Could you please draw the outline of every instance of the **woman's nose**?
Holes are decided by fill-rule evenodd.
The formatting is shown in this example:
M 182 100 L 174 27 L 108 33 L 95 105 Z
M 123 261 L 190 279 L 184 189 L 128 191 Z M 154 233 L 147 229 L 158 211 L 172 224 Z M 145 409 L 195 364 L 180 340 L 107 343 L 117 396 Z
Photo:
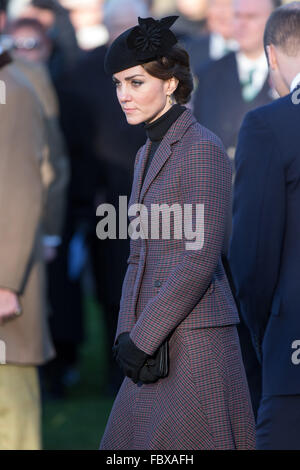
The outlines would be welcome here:
M 119 91 L 119 99 L 121 102 L 125 102 L 130 101 L 131 97 L 129 92 L 127 88 L 128 87 L 122 87 Z

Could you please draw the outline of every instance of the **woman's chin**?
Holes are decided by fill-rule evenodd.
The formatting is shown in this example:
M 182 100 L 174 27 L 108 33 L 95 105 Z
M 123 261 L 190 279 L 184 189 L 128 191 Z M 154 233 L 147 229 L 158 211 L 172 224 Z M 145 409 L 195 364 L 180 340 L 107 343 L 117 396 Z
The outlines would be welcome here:
M 137 125 L 142 123 L 143 121 L 144 120 L 140 120 L 142 119 L 136 116 L 126 115 L 126 117 L 128 124 L 133 125 Z

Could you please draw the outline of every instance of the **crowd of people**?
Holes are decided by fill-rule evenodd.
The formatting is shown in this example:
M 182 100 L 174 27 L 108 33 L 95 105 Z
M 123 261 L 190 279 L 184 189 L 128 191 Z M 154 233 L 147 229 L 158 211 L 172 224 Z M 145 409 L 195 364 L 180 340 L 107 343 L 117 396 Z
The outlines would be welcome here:
M 300 3 L 274 0 L 90 0 L 0 0 L 0 86 L 0 158 L 0 341 L 5 347 L 5 356 L 0 367 L 0 449 L 41 449 L 41 398 L 58 400 L 65 397 L 66 384 L 80 380 L 78 369 L 81 346 L 84 340 L 84 296 L 92 288 L 104 314 L 107 339 L 107 393 L 114 398 L 125 378 L 113 355 L 122 291 L 130 250 L 129 238 L 99 239 L 96 235 L 97 207 L 104 202 L 118 208 L 119 196 L 131 196 L 136 154 L 148 137 L 144 124 L 129 126 L 116 94 L 116 85 L 104 67 L 107 52 L 121 34 L 137 24 L 137 18 L 160 17 L 166 14 L 179 16 L 172 30 L 189 55 L 194 87 L 190 102 L 185 105 L 200 123 L 220 138 L 232 165 L 233 213 L 230 203 L 222 251 L 222 262 L 239 310 L 238 336 L 254 414 L 259 432 L 259 448 L 300 448 L 300 442 L 290 425 L 299 426 L 300 416 L 298 362 L 284 357 L 300 347 L 299 324 L 294 318 L 298 297 L 297 193 L 299 177 L 299 152 L 297 144 L 300 108 L 284 100 L 300 83 L 300 37 L 293 33 L 299 19 Z M 287 4 L 281 16 L 275 17 L 275 26 L 268 23 L 283 3 Z M 285 26 L 285 11 L 292 13 L 289 31 Z M 291 351 L 285 354 L 286 342 L 290 343 Z M 289 155 L 282 154 L 281 148 L 290 149 Z M 287 318 L 279 313 L 287 310 Z M 277 423 L 270 424 L 274 415 Z

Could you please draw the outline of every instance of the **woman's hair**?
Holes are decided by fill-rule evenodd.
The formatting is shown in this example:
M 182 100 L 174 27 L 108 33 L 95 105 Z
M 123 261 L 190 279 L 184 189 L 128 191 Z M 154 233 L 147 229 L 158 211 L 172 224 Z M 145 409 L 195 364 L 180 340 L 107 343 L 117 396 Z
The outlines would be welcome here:
M 47 36 L 46 30 L 42 23 L 39 21 L 33 18 L 22 17 L 8 24 L 7 31 L 11 34 L 12 34 L 17 30 L 20 28 L 29 28 L 34 30 L 38 32 L 40 36 L 45 37 L 43 36 Z
M 149 62 L 142 65 L 146 72 L 155 77 L 164 80 L 168 80 L 174 77 L 178 79 L 178 86 L 174 93 L 175 98 L 177 103 L 182 104 L 186 104 L 190 99 L 193 88 L 193 78 L 190 66 L 189 56 L 185 49 L 175 44 L 171 49 L 168 55 L 154 61 Z

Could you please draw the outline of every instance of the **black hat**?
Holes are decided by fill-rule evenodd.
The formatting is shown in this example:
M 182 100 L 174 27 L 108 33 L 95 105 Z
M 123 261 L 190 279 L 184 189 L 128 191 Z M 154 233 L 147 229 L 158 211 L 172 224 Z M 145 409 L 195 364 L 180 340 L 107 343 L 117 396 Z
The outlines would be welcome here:
M 107 74 L 113 74 L 121 71 L 159 58 L 167 55 L 171 48 L 178 42 L 176 37 L 173 32 L 169 29 L 174 23 L 179 16 L 170 16 L 157 20 L 150 18 L 138 18 L 139 25 L 127 30 L 118 37 L 111 45 L 106 54 L 104 66 Z

